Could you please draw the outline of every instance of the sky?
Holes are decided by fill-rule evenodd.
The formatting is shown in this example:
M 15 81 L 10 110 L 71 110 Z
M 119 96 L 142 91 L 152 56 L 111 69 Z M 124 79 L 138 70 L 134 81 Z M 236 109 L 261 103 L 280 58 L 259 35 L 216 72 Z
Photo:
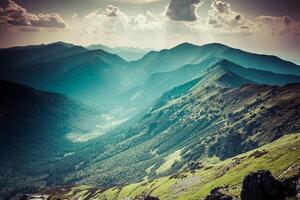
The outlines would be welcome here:
M 160 49 L 172 47 L 183 42 L 188 42 L 200 45 L 217 42 L 248 51 L 266 54 L 273 54 L 300 64 L 300 5 L 299 0 L 191 0 L 0 0 L 0 48 L 47 43 L 62 41 L 84 46 L 92 44 L 102 44 L 114 47 L 121 46 Z

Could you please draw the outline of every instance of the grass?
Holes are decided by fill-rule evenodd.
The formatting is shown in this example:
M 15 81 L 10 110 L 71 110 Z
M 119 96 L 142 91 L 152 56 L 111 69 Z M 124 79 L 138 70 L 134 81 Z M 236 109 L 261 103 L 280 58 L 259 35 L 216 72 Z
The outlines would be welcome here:
M 180 155 L 182 150 L 178 150 L 170 154 L 166 157 L 164 159 L 165 162 L 157 169 L 157 174 L 159 174 L 165 172 L 170 169 L 173 164 L 177 161 L 180 161 L 181 160 L 181 156 Z
M 133 198 L 144 193 L 151 193 L 151 195 L 158 197 L 162 200 L 176 199 L 181 200 L 197 200 L 202 199 L 209 194 L 212 189 L 219 186 L 228 186 L 229 188 L 228 192 L 235 195 L 239 195 L 241 188 L 242 182 L 245 176 L 252 171 L 263 169 L 270 170 L 275 177 L 287 177 L 292 175 L 296 172 L 300 165 L 300 133 L 285 136 L 271 143 L 254 150 L 226 160 L 217 162 L 217 158 L 212 159 L 216 162 L 211 162 L 203 160 L 204 167 L 194 172 L 182 172 L 180 178 L 172 178 L 169 176 L 163 177 L 150 181 L 149 180 L 117 188 L 117 187 L 102 191 L 99 189 L 95 196 L 88 198 L 93 199 L 112 199 L 120 200 L 129 197 Z M 88 193 L 91 188 L 87 186 L 77 186 L 66 192 L 65 198 L 74 198 L 85 199 L 88 195 Z M 256 158 L 252 156 L 255 151 L 267 151 L 268 153 Z M 174 190 L 174 186 L 180 186 L 180 182 L 184 187 Z M 198 180 L 195 182 L 192 180 Z

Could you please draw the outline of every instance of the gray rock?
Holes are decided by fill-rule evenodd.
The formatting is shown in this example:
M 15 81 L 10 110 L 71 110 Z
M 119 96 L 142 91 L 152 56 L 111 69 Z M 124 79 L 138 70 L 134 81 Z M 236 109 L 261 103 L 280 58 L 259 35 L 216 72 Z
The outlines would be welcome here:
M 206 200 L 234 200 L 234 197 L 224 194 L 219 190 L 222 188 L 217 188 L 213 189 L 210 193 L 205 199 Z
M 253 172 L 251 173 L 246 176 L 243 182 L 243 185 L 241 193 L 241 200 L 284 200 L 286 195 L 285 194 L 285 190 L 282 184 L 277 180 L 273 177 L 270 171 L 260 170 L 261 171 Z

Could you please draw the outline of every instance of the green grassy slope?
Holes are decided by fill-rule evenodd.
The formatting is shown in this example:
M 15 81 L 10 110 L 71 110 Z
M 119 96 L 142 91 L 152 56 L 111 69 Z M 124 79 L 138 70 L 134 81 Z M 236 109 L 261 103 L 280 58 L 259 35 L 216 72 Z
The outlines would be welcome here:
M 222 160 L 241 154 L 273 141 L 285 134 L 300 132 L 299 116 L 298 112 L 300 104 L 299 92 L 300 86 L 296 84 L 283 87 L 277 87 L 248 85 L 238 89 L 206 88 L 197 87 L 182 96 L 168 99 L 155 106 L 137 123 L 119 132 L 99 138 L 99 141 L 115 141 L 101 145 L 95 145 L 95 150 L 83 151 L 86 159 L 77 161 L 86 163 L 69 172 L 63 177 L 64 181 L 63 185 L 84 184 L 101 186 L 107 188 L 119 185 L 123 185 L 168 175 L 186 168 L 193 162 L 205 159 L 207 157 L 218 157 Z M 99 146 L 104 148 L 98 150 Z M 172 154 L 177 151 L 181 153 Z
M 276 178 L 281 178 L 288 177 L 295 174 L 300 165 L 300 133 L 284 135 L 283 137 L 271 143 L 256 149 L 232 158 L 222 161 L 211 159 L 204 159 L 201 164 L 201 168 L 194 170 L 189 170 L 176 174 L 152 180 L 146 180 L 141 182 L 108 189 L 103 189 L 87 186 L 77 186 L 61 189 L 56 188 L 48 191 L 47 194 L 52 194 L 51 199 L 61 198 L 68 199 L 74 198 L 87 199 L 114 199 L 119 200 L 128 197 L 133 198 L 144 193 L 148 193 L 161 199 L 175 199 L 194 200 L 202 199 L 214 188 L 220 186 L 228 186 L 227 192 L 234 195 L 239 195 L 243 179 L 249 172 L 264 169 L 270 170 Z

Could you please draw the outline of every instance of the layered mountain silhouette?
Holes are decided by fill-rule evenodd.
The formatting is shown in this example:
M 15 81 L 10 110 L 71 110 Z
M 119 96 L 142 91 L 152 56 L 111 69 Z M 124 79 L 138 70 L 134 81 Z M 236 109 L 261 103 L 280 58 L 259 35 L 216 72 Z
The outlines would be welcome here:
M 138 104 L 135 97 L 140 96 L 145 99 L 147 98 L 150 104 L 161 95 L 165 92 L 173 88 L 191 80 L 202 76 L 216 66 L 224 68 L 225 71 L 229 71 L 243 78 L 259 84 L 282 85 L 290 83 L 299 82 L 300 68 L 298 65 L 285 61 L 273 56 L 267 56 L 254 54 L 231 48 L 221 44 L 211 44 L 200 46 L 187 43 L 182 44 L 171 49 L 162 50 L 158 52 L 152 51 L 139 60 L 130 62 L 124 60 L 117 55 L 108 53 L 102 50 L 88 50 L 81 47 L 59 42 L 47 45 L 1 49 L 0 56 L 4 61 L 1 69 L 0 78 L 6 80 L 28 85 L 35 88 L 55 92 L 59 92 L 93 106 L 102 109 L 118 104 L 123 104 L 126 99 L 136 100 L 134 103 L 129 102 L 131 109 L 133 104 L 138 105 L 136 110 L 146 107 Z M 149 98 L 141 93 L 147 93 L 151 94 Z M 20 59 L 11 59 L 16 55 Z
M 95 101 L 96 101 L 102 98 L 105 99 L 105 93 L 113 94 L 122 89 L 122 80 L 120 76 L 124 73 L 124 66 L 127 63 L 117 55 L 110 54 L 101 50 L 89 51 L 81 47 L 71 47 L 55 54 L 54 56 L 50 51 L 50 55 L 46 55 L 47 59 L 43 59 L 45 55 L 29 65 L 26 61 L 24 64 L 17 67 L 12 67 L 8 64 L 2 68 L 0 78 L 31 86 L 38 89 L 62 93 L 86 103 L 95 105 Z M 85 92 L 87 92 L 94 95 L 86 96 Z M 51 50 L 53 45 L 47 45 Z M 9 51 L 10 50 L 4 51 L 6 55 Z M 42 48 L 47 48 L 43 46 Z
M 300 66 L 273 56 L 255 54 L 236 49 L 220 44 L 209 44 L 201 46 L 185 43 L 172 48 L 159 51 L 151 51 L 136 61 L 127 61 L 118 55 L 118 49 L 111 49 L 109 54 L 107 47 L 95 46 L 87 48 L 59 42 L 53 44 L 0 49 L 0 58 L 3 64 L 0 68 L 0 83 L 1 103 L 0 112 L 0 156 L 4 163 L 0 168 L 2 173 L 0 196 L 11 198 L 18 194 L 34 192 L 51 186 L 96 185 L 104 189 L 142 181 L 154 180 L 183 171 L 198 163 L 214 160 L 222 162 L 275 141 L 283 136 L 300 132 L 299 116 L 300 104 Z
M 74 47 L 74 45 L 60 42 L 56 42 L 58 43 L 54 43 L 46 45 L 38 45 L 19 47 L 14 47 L 6 49 L 1 49 L 0 52 L 0 56 L 2 64 L 1 66 L 4 67 L 11 67 L 9 68 L 16 67 L 22 65 L 28 64 L 34 61 L 47 56 L 48 55 L 60 54 L 60 52 L 62 52 L 66 51 L 66 50 Z
M 148 49 L 134 48 L 126 47 L 116 47 L 114 48 L 99 44 L 97 45 L 94 44 L 87 47 L 87 49 L 92 50 L 96 50 L 100 49 L 112 54 L 116 54 L 128 61 L 130 61 L 137 60 L 141 58 L 150 51 L 152 50 Z
M 208 86 L 212 84 L 217 84 L 222 87 L 229 88 L 239 87 L 243 85 L 253 83 L 258 84 L 275 85 L 280 86 L 292 83 L 300 82 L 300 76 L 294 75 L 278 74 L 271 72 L 246 68 L 226 60 L 217 58 L 210 58 L 197 64 L 189 64 L 173 71 L 153 73 L 145 82 L 127 91 L 119 97 L 123 102 L 129 99 L 129 106 L 135 107 L 137 106 L 146 107 L 150 105 L 165 92 L 173 88 L 190 81 L 191 80 L 199 78 L 199 81 Z M 142 106 L 138 102 L 143 102 Z
M 220 44 L 211 44 L 200 46 L 195 45 L 187 43 L 184 43 L 173 48 L 168 50 L 168 49 L 157 52 L 150 52 L 140 60 L 135 62 L 136 66 L 145 65 L 143 72 L 151 71 L 157 72 L 168 71 L 176 69 L 186 64 L 196 64 L 204 60 L 214 57 L 225 59 L 245 67 L 246 68 L 250 68 L 284 74 L 300 74 L 298 66 L 290 62 L 284 61 L 277 57 L 273 56 L 262 55 L 246 52 L 236 49 Z

